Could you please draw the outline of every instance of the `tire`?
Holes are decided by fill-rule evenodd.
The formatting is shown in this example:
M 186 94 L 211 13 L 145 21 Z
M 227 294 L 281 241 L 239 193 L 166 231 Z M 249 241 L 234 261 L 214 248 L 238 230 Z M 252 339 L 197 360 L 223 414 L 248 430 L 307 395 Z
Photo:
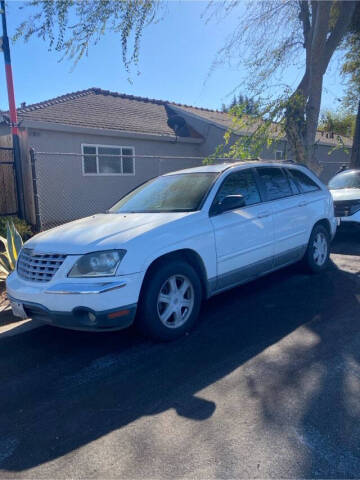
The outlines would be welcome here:
M 306 252 L 304 256 L 303 263 L 306 268 L 306 270 L 312 273 L 318 273 L 324 270 L 328 267 L 329 263 L 330 247 L 330 237 L 328 231 L 323 225 L 319 224 L 314 227 L 310 236 L 310 237 Z
M 155 340 L 168 341 L 176 339 L 192 329 L 199 315 L 202 298 L 202 288 L 199 276 L 190 264 L 180 260 L 174 260 L 167 263 L 161 263 L 153 269 L 149 276 L 145 280 L 140 297 L 138 317 L 136 323 L 141 333 Z

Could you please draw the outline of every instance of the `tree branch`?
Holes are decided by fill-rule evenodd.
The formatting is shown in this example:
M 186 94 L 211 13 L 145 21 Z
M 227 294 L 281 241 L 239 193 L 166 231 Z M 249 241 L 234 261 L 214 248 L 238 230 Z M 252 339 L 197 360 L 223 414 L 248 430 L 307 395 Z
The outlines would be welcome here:
M 357 2 L 355 1 L 341 1 L 339 5 L 340 13 L 333 30 L 328 38 L 324 47 L 324 51 L 321 64 L 323 73 L 325 72 L 332 56 L 335 50 L 343 38 L 346 32 L 354 14 Z
M 299 18 L 302 23 L 303 29 L 304 42 L 303 45 L 305 49 L 307 49 L 309 44 L 309 38 L 311 26 L 310 21 L 310 14 L 308 2 L 307 0 L 300 0 L 299 3 L 300 11 Z

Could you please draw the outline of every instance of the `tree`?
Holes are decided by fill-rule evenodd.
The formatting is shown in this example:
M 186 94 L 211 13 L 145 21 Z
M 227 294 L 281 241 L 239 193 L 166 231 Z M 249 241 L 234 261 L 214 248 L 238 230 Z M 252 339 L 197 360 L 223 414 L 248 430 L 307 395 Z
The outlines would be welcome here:
M 99 42 L 100 38 L 108 32 L 112 31 L 119 34 L 121 42 L 121 55 L 125 67 L 128 71 L 131 64 L 138 64 L 140 41 L 145 25 L 154 21 L 162 3 L 155 0 L 134 0 L 124 1 L 102 0 L 32 0 L 20 7 L 32 11 L 29 17 L 18 26 L 13 39 L 23 38 L 27 42 L 33 35 L 49 42 L 49 48 L 63 54 L 63 58 L 68 57 L 76 63 L 83 56 L 87 54 L 90 46 Z M 129 42 L 133 43 L 129 54 Z
M 338 135 L 347 136 L 353 136 L 355 129 L 355 124 L 356 116 L 350 112 L 345 110 L 342 110 L 335 112 L 328 110 L 322 113 L 319 124 L 318 130 L 328 132 L 333 132 Z
M 347 109 L 352 112 L 355 113 L 357 109 L 360 96 L 360 16 L 360 3 L 358 3 L 351 22 L 348 33 L 345 38 L 343 46 L 345 51 L 344 61 L 341 72 L 343 76 L 347 81 L 347 91 L 344 100 L 344 104 Z
M 360 168 L 360 100 L 359 98 L 355 129 L 353 144 L 351 159 L 350 163 L 352 168 Z
M 219 53 L 220 61 L 238 58 L 248 69 L 248 89 L 254 97 L 274 88 L 274 83 L 282 83 L 284 91 L 278 98 L 269 98 L 262 101 L 262 118 L 266 120 L 265 125 L 260 122 L 251 128 L 253 143 L 246 138 L 238 138 L 239 151 L 232 147 L 231 152 L 235 156 L 244 152 L 244 141 L 250 149 L 254 144 L 257 148 L 261 142 L 271 142 L 271 137 L 286 137 L 297 162 L 307 164 L 315 170 L 320 170 L 315 158 L 315 140 L 320 110 L 323 78 L 333 54 L 340 46 L 348 30 L 355 11 L 356 2 L 350 1 L 267 0 L 248 3 L 241 21 L 225 46 Z M 294 90 L 280 80 L 289 65 L 301 67 L 303 72 L 301 80 Z M 238 2 L 234 1 L 227 6 L 227 14 L 231 14 Z M 244 115 L 239 117 L 240 126 L 244 124 Z M 239 126 L 234 120 L 234 129 Z
M 317 170 L 319 166 L 315 159 L 315 137 L 319 118 L 323 78 L 331 59 L 348 32 L 356 7 L 357 1 L 335 0 L 262 0 L 257 2 L 250 2 L 229 41 L 219 54 L 225 56 L 238 55 L 248 68 L 249 90 L 252 98 L 269 89 L 271 81 L 277 80 L 288 66 L 294 64 L 303 68 L 303 77 L 294 90 L 285 85 L 283 96 L 267 101 L 262 100 L 261 121 L 251 127 L 256 146 L 262 141 L 269 141 L 274 133 L 281 135 L 283 131 L 298 162 L 305 163 Z M 24 8 L 31 8 L 34 13 L 18 27 L 15 38 L 22 37 L 26 40 L 36 35 L 48 41 L 51 47 L 76 61 L 87 52 L 90 45 L 97 42 L 109 29 L 118 33 L 121 37 L 122 59 L 127 70 L 132 63 L 137 63 L 141 36 L 144 26 L 154 20 L 162 3 L 155 0 L 133 0 L 123 1 L 101 0 L 31 0 Z M 230 16 L 239 4 L 239 0 L 229 0 L 225 2 L 210 2 L 210 6 Z M 241 123 L 246 113 L 234 105 L 234 118 L 238 114 Z M 128 47 L 132 39 L 133 45 L 130 55 Z M 233 155 L 237 154 L 235 146 L 231 151 Z
M 250 115 L 259 115 L 260 113 L 257 102 L 252 98 L 245 95 L 239 94 L 237 98 L 235 94 L 229 105 L 222 104 L 222 111 L 227 113 L 231 111 L 234 107 L 238 106 L 242 106 L 245 114 Z
M 352 152 L 351 157 L 351 166 L 353 167 L 360 168 L 360 53 L 360 5 L 358 3 L 350 26 L 348 35 L 346 37 L 344 44 L 346 50 L 345 61 L 342 67 L 342 73 L 347 80 L 347 92 L 344 100 L 346 106 L 351 113 L 357 111 L 356 124 L 354 135 Z

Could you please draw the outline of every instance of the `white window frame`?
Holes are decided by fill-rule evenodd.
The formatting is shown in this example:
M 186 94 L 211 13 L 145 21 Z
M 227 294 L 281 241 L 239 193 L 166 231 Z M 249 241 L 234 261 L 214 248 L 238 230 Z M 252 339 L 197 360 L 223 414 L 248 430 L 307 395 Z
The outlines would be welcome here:
M 83 143 L 85 144 L 81 144 L 82 164 L 82 172 L 83 176 L 135 176 L 135 149 L 133 146 L 117 145 L 92 144 L 91 144 Z M 123 173 L 122 171 L 119 173 L 99 173 L 99 156 L 98 149 L 99 147 L 112 148 L 119 148 L 121 151 L 121 170 L 123 169 L 123 165 L 122 161 L 123 157 L 122 153 L 122 149 L 127 149 L 132 150 L 133 169 L 133 173 Z M 84 156 L 90 156 L 92 155 L 96 157 L 96 161 L 97 173 L 85 173 Z M 96 147 L 96 154 L 84 154 L 84 147 Z M 130 157 L 129 155 L 125 157 Z
M 284 160 L 284 154 L 283 150 L 276 150 L 275 153 L 275 160 Z M 277 154 L 280 153 L 281 157 L 280 159 L 277 158 Z

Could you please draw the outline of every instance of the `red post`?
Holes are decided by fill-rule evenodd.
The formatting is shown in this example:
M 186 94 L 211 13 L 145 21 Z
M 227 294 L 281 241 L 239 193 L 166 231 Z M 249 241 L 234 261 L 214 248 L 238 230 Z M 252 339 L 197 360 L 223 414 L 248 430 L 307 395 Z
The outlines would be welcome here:
M 5 0 L 0 1 L 3 33 L 2 42 L 2 47 L 4 55 L 6 79 L 10 117 L 11 127 L 11 131 L 13 139 L 13 143 L 14 161 L 17 192 L 18 208 L 18 214 L 20 218 L 25 218 L 25 208 L 22 175 L 22 170 L 20 148 L 17 113 L 15 99 L 13 79 L 11 61 L 9 41 L 7 33 L 7 29 L 5 5 Z

